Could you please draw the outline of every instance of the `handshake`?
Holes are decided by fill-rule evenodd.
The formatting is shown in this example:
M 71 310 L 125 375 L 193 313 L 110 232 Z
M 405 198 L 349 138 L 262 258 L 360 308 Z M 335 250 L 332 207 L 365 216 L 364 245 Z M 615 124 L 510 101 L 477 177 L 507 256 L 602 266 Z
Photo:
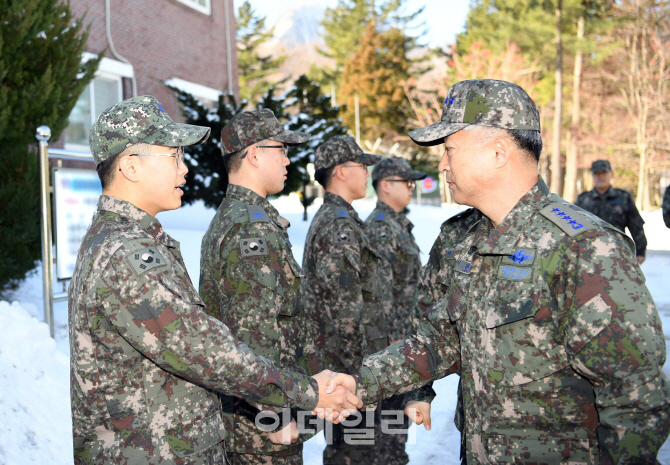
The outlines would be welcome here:
M 352 376 L 340 373 L 336 373 L 329 370 L 325 370 L 312 377 L 317 381 L 319 398 L 317 406 L 312 413 L 320 418 L 337 424 L 364 406 L 362 400 L 356 397 L 356 381 Z M 267 433 L 272 443 L 288 445 L 296 442 L 299 436 L 299 432 L 295 419 L 289 425 L 274 433 Z

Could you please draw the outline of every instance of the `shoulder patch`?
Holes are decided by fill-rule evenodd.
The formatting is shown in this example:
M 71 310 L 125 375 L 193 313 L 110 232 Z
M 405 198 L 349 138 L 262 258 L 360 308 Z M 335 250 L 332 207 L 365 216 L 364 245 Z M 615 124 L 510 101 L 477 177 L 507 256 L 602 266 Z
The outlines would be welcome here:
M 557 202 L 549 205 L 540 211 L 541 214 L 561 228 L 565 232 L 572 237 L 576 236 L 586 231 L 598 228 L 589 217 L 583 212 L 578 210 L 571 204 L 561 202 Z
M 373 221 L 384 221 L 386 218 L 386 216 L 384 212 L 379 211 L 374 213 Z
M 163 256 L 159 253 L 155 247 L 145 247 L 145 248 L 129 253 L 126 257 L 130 263 L 134 271 L 139 275 L 143 274 L 145 272 L 155 268 L 168 265 Z
M 353 231 L 347 230 L 342 231 L 335 231 L 333 235 L 334 243 L 339 244 L 354 244 L 354 236 Z
M 248 204 L 247 209 L 249 216 L 249 223 L 266 222 L 270 222 L 269 218 L 267 214 L 263 208 L 255 205 Z
M 388 232 L 384 230 L 382 230 L 377 232 L 376 237 L 379 240 L 387 240 L 391 239 L 391 234 Z
M 350 215 L 349 214 L 345 208 L 344 208 L 339 207 L 335 209 L 335 214 L 336 218 L 346 218 L 351 219 Z
M 249 238 L 245 239 L 240 239 L 240 248 L 242 257 L 259 256 L 266 255 L 268 252 L 267 241 L 263 238 Z

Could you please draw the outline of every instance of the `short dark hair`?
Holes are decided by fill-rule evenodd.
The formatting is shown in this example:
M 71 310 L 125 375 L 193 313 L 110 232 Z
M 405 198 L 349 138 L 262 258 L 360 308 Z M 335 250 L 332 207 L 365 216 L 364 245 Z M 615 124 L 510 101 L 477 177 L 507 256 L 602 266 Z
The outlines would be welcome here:
M 333 167 L 315 170 L 314 179 L 325 189 L 327 189 L 331 181 L 333 173 L 335 166 Z
M 383 179 L 377 179 L 372 181 L 372 186 L 375 191 L 375 192 L 379 192 L 378 191 L 379 182 Z
M 96 166 L 96 170 L 98 174 L 101 183 L 103 191 L 112 183 L 116 174 L 116 170 L 118 165 L 118 160 L 121 154 L 117 154 L 106 159 Z
M 223 160 L 225 169 L 227 174 L 233 173 L 237 171 L 241 168 L 243 156 L 245 156 L 249 147 L 233 152 L 227 154 L 223 156 Z
M 515 142 L 520 149 L 533 156 L 536 162 L 539 162 L 543 147 L 543 141 L 540 132 L 536 130 L 528 130 L 512 129 L 507 131 L 510 136 Z

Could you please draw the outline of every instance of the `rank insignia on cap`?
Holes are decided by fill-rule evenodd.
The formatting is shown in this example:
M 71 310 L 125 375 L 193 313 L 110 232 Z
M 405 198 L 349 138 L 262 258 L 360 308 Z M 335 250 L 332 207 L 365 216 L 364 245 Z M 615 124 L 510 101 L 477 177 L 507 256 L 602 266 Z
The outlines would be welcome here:
M 339 244 L 350 244 L 354 243 L 353 231 L 336 231 L 334 234 L 334 243 Z
M 250 238 L 246 239 L 240 239 L 240 245 L 242 257 L 267 255 L 268 251 L 267 244 L 265 238 Z
M 143 274 L 145 272 L 155 268 L 168 265 L 167 263 L 160 253 L 157 251 L 156 247 L 148 247 L 138 251 L 130 253 L 127 257 L 135 272 L 139 275 Z

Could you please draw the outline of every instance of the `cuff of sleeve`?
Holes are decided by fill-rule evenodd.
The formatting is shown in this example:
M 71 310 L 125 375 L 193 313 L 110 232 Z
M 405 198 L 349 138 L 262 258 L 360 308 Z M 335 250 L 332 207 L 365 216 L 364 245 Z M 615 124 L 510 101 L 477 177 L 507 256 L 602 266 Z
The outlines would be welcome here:
M 432 387 L 432 382 L 420 388 L 410 392 L 406 393 L 406 402 L 419 401 L 431 403 L 436 396 L 436 394 Z
M 366 366 L 362 366 L 359 371 L 351 375 L 355 378 L 357 387 L 356 392 L 356 396 L 360 398 L 365 404 L 375 404 L 381 397 L 381 388 L 376 378 L 371 370 Z

